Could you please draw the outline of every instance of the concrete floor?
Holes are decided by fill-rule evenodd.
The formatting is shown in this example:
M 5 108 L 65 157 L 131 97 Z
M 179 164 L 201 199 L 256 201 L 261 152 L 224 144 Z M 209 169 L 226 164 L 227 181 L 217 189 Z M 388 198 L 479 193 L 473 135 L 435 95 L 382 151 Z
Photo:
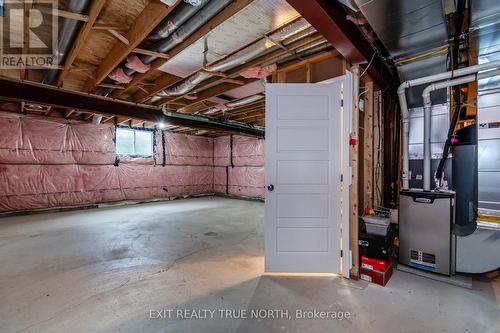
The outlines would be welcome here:
M 386 288 L 360 281 L 351 281 L 336 277 L 263 276 L 263 204 L 258 202 L 206 197 L 167 202 L 59 213 L 49 213 L 0 219 L 0 332 L 295 332 L 500 332 L 500 278 L 476 279 L 472 291 L 396 271 Z M 150 311 L 162 309 L 288 309 L 291 319 L 150 319 Z M 350 318 L 342 320 L 324 319 L 294 319 L 296 309 L 350 312 Z

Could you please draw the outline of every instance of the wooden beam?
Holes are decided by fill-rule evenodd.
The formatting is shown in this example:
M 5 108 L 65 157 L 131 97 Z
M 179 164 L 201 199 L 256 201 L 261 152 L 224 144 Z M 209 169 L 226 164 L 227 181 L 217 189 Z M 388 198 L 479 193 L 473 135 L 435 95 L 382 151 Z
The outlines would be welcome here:
M 112 49 L 103 60 L 97 70 L 95 79 L 87 81 L 85 87 L 85 91 L 90 92 L 95 90 L 98 84 L 102 82 L 112 70 L 114 70 L 126 56 L 132 52 L 164 18 L 179 4 L 180 0 L 178 0 L 174 5 L 169 7 L 159 1 L 151 1 L 138 16 L 134 23 L 125 36 L 130 43 L 127 45 L 121 42 L 116 43 Z
M 344 58 L 352 64 L 364 64 L 371 63 L 367 71 L 380 85 L 384 87 L 393 80 L 393 70 L 388 67 L 384 59 L 375 52 L 372 46 L 355 23 L 348 19 L 349 15 L 345 7 L 339 1 L 321 0 L 286 0 L 296 10 L 341 53 Z
M 215 97 L 224 93 L 230 90 L 237 88 L 241 86 L 241 84 L 231 83 L 223 83 L 196 93 L 197 94 L 197 98 L 193 100 L 190 100 L 188 106 L 192 106 L 193 105 L 201 102 L 212 97 Z M 254 78 L 246 79 L 246 78 L 241 80 L 246 84 L 252 83 L 259 80 Z M 187 108 L 187 106 L 180 109 L 183 110 Z
M 92 27 L 93 30 L 110 30 L 110 29 L 118 31 L 127 31 L 127 29 L 125 28 L 110 24 L 99 23 L 95 23 Z
M 89 20 L 89 16 L 71 12 L 63 10 L 57 9 L 51 9 L 42 7 L 38 9 L 43 13 L 56 16 L 70 19 L 84 22 L 88 22 Z
M 136 48 L 132 51 L 135 53 L 144 55 L 153 56 L 158 58 L 169 59 L 170 57 L 168 54 L 162 53 L 144 49 L 138 48 Z
M 62 86 L 63 82 L 70 70 L 76 58 L 87 41 L 93 26 L 99 15 L 103 7 L 107 0 L 93 0 L 88 16 L 89 20 L 85 22 L 78 35 L 67 57 L 65 62 L 63 71 L 59 75 L 57 83 L 57 86 Z
M 52 110 L 52 106 L 48 106 L 46 112 L 45 111 L 45 116 L 48 116 Z
M 26 68 L 27 54 L 29 51 L 30 31 L 29 27 L 30 23 L 30 12 L 34 2 L 27 0 L 24 4 L 24 9 L 23 32 L 23 44 L 21 57 L 20 72 L 20 79 L 23 80 L 26 78 Z
M 176 112 L 164 112 L 158 107 L 127 102 L 109 98 L 55 87 L 38 83 L 13 80 L 4 78 L 0 78 L 0 99 L 8 101 L 33 103 L 34 104 L 50 105 L 54 107 L 66 109 L 77 109 L 81 112 L 88 113 L 94 113 L 105 116 L 118 116 L 142 120 L 154 123 L 161 123 L 194 128 L 200 128 L 225 131 L 229 133 L 241 133 L 260 137 L 264 135 L 263 131 L 249 126 L 225 122 L 212 118 L 189 115 Z
M 70 110 L 66 110 L 65 113 L 65 118 L 69 118 L 70 116 L 76 112 L 76 110 L 74 109 L 68 109 Z
M 168 53 L 171 58 L 178 54 L 213 30 L 228 19 L 254 1 L 252 0 L 235 0 L 227 6 L 220 12 L 212 18 L 195 32 L 178 45 L 171 50 Z M 140 82 L 147 78 L 148 75 L 163 65 L 167 60 L 160 58 L 152 62 L 150 71 L 146 73 L 136 73 L 132 81 L 128 85 L 126 90 L 113 92 L 112 97 L 119 97 L 130 88 L 135 86 Z M 164 89 L 163 87 L 158 90 Z
M 130 41 L 123 35 L 117 31 L 113 29 L 108 29 L 107 32 L 111 34 L 114 37 L 124 44 L 128 46 L 130 45 Z
M 97 86 L 104 88 L 119 89 L 125 89 L 125 86 L 116 84 L 112 84 L 102 83 Z

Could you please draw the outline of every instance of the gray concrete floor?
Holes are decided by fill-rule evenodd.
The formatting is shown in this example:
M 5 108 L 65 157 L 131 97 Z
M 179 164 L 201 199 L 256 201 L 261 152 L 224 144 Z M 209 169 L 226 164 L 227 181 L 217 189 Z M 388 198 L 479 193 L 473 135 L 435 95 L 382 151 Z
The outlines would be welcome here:
M 49 213 L 0 219 L 0 332 L 328 332 L 500 332 L 499 306 L 500 278 L 474 280 L 472 291 L 396 271 L 386 288 L 360 281 L 352 281 L 333 276 L 263 276 L 263 204 L 258 202 L 206 197 L 176 201 L 58 213 Z M 288 309 L 291 319 L 150 319 L 150 311 L 161 309 Z M 350 312 L 350 318 L 342 320 L 324 319 L 294 319 L 296 309 Z

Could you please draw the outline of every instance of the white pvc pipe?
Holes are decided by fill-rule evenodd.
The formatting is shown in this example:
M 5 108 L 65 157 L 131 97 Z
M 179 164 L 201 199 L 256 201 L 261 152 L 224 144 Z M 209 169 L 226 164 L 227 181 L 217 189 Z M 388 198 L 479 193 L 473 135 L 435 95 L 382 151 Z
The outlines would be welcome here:
M 459 69 L 454 71 L 445 72 L 429 76 L 403 82 L 399 87 L 397 92 L 400 104 L 403 127 L 403 141 L 402 145 L 403 155 L 402 171 L 403 189 L 409 189 L 409 113 L 405 93 L 406 89 L 412 87 L 444 80 L 456 77 L 458 77 L 470 74 L 474 74 L 480 71 L 500 67 L 500 60 L 497 61 L 481 64 Z
M 431 84 L 425 88 L 422 94 L 424 105 L 424 156 L 423 179 L 423 191 L 430 191 L 431 181 L 431 111 L 432 105 L 431 96 L 431 92 L 437 90 L 450 87 L 468 83 L 478 80 L 486 78 L 500 75 L 500 69 L 496 69 L 481 73 L 468 75 L 451 80 Z

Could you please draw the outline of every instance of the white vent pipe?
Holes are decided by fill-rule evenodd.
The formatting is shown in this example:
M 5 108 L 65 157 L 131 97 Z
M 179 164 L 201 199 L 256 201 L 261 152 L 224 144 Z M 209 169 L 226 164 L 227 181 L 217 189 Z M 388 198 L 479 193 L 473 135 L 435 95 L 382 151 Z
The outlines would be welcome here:
M 450 71 L 416 79 L 403 82 L 397 90 L 400 104 L 403 126 L 403 160 L 402 171 L 403 189 L 409 189 L 409 112 L 408 110 L 405 92 L 407 88 L 413 87 L 448 79 L 476 73 L 480 71 L 500 67 L 500 60 L 492 62 L 486 63 L 459 69 L 454 71 Z
M 441 89 L 459 85 L 469 83 L 478 80 L 500 75 L 500 69 L 496 69 L 481 73 L 472 74 L 464 76 L 451 80 L 431 84 L 424 89 L 422 96 L 424 103 L 424 156 L 423 179 L 423 191 L 430 191 L 431 181 L 431 111 L 432 105 L 431 96 L 431 92 Z

